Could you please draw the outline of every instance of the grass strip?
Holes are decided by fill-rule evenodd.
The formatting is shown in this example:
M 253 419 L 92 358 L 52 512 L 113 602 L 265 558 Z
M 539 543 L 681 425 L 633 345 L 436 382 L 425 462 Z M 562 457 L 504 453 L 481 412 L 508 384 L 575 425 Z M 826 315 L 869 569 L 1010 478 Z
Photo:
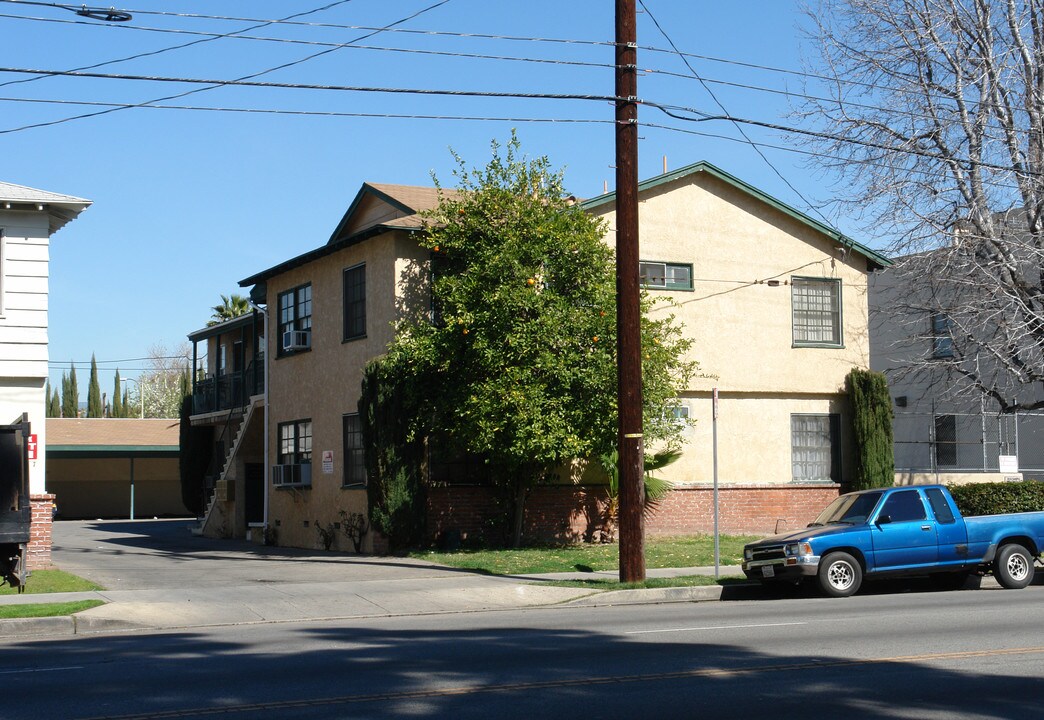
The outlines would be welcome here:
M 534 547 L 514 549 L 464 549 L 454 552 L 422 551 L 411 553 L 412 557 L 454 567 L 496 575 L 537 574 L 561 572 L 582 572 L 611 571 L 619 568 L 619 549 L 617 544 L 585 544 L 555 547 Z M 714 541 L 711 535 L 696 535 L 661 538 L 647 538 L 645 544 L 646 566 L 650 569 L 712 566 L 714 562 Z M 725 565 L 740 565 L 744 544 L 761 538 L 754 536 L 720 536 L 719 541 L 720 564 Z
M 26 583 L 24 591 L 27 594 L 38 594 L 94 591 L 103 589 L 101 586 L 79 577 L 57 569 L 33 570 Z M 0 590 L 0 596 L 17 594 L 17 589 L 4 585 Z
M 49 603 L 14 605 L 0 605 L 0 619 L 29 618 L 66 616 L 105 604 L 100 600 L 83 600 L 64 603 Z

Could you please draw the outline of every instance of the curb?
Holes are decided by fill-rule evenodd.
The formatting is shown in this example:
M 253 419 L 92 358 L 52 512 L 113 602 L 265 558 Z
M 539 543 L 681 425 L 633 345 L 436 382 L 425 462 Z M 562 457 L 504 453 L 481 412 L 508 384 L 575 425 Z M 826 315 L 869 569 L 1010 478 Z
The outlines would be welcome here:
M 706 586 L 606 591 L 561 603 L 558 607 L 583 607 L 691 602 L 716 601 L 721 599 L 723 587 L 719 585 Z
M 107 618 L 96 618 L 88 616 L 70 615 L 51 617 L 0 619 L 0 640 L 11 638 L 31 638 L 79 635 L 101 633 L 149 630 L 154 628 L 141 624 Z

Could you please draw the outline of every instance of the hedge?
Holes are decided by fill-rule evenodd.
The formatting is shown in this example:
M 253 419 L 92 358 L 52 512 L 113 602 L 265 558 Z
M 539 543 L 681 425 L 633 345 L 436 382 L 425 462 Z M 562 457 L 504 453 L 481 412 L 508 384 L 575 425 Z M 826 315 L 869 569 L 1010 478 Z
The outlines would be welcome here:
M 989 483 L 977 483 L 947 486 L 962 516 L 972 516 L 1035 511 L 1044 511 L 1044 483 L 1033 481 L 1023 482 Z

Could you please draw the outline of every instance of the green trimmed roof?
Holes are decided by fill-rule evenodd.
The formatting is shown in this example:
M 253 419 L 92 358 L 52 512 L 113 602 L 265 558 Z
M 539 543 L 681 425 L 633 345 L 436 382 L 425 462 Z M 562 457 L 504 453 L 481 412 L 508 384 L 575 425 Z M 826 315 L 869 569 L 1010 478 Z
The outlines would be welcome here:
M 638 186 L 639 193 L 698 173 L 705 173 L 769 205 L 804 224 L 863 255 L 871 265 L 883 268 L 892 265 L 891 260 L 874 250 L 846 236 L 834 228 L 815 219 L 706 161 L 701 161 L 640 182 Z M 615 205 L 617 192 L 613 191 L 581 202 L 581 206 L 587 211 L 610 204 Z

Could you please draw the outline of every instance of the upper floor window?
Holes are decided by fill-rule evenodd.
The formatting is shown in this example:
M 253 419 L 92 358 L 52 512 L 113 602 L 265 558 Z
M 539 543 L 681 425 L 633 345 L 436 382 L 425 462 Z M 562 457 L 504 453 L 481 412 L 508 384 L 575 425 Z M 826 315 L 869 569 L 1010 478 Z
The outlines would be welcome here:
M 366 288 L 365 263 L 343 270 L 344 332 L 344 340 L 366 337 Z
M 640 283 L 643 287 L 653 289 L 682 290 L 693 290 L 692 265 L 688 264 L 646 261 L 639 262 Z
M 931 313 L 932 339 L 932 358 L 950 358 L 954 357 L 954 349 L 952 335 L 952 322 L 948 315 L 944 313 Z
M 808 278 L 792 278 L 792 313 L 793 345 L 798 346 L 817 346 L 840 347 L 842 343 L 841 316 L 841 281 L 834 279 Z
M 311 284 L 306 284 L 287 291 L 280 293 L 278 297 L 279 307 L 279 328 L 280 354 L 294 352 L 310 348 L 311 344 L 312 314 L 312 289 Z

